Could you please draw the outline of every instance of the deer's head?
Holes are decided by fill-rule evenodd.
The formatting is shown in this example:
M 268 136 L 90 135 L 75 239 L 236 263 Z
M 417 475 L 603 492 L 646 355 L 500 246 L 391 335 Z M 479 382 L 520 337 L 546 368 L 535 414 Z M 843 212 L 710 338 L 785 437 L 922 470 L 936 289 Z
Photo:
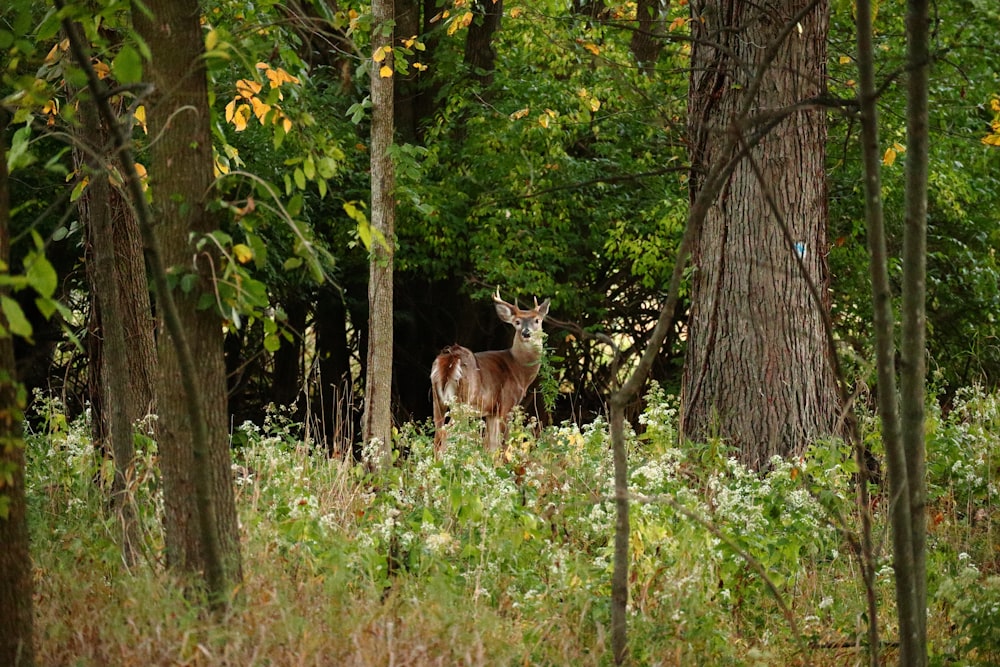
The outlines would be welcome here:
M 498 317 L 503 321 L 512 325 L 516 329 L 515 345 L 519 337 L 522 341 L 530 341 L 540 345 L 542 337 L 542 324 L 549 310 L 550 300 L 546 299 L 542 304 L 537 303 L 537 298 L 534 299 L 534 308 L 529 310 L 523 310 L 502 300 L 498 289 L 493 298 Z

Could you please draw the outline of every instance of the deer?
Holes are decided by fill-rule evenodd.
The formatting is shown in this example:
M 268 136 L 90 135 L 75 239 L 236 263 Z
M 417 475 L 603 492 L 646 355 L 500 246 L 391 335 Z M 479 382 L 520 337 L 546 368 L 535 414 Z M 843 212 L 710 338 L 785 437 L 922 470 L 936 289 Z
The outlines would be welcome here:
M 497 316 L 516 330 L 511 348 L 473 353 L 470 349 L 456 344 L 444 348 L 433 362 L 430 375 L 435 429 L 435 451 L 438 455 L 444 450 L 446 439 L 445 423 L 449 406 L 459 402 L 468 405 L 486 419 L 485 449 L 493 454 L 498 450 L 506 430 L 507 418 L 511 410 L 522 401 L 529 387 L 538 374 L 543 352 L 543 333 L 542 324 L 549 310 L 549 298 L 540 305 L 535 297 L 533 309 L 523 310 L 502 300 L 498 288 L 493 298 Z

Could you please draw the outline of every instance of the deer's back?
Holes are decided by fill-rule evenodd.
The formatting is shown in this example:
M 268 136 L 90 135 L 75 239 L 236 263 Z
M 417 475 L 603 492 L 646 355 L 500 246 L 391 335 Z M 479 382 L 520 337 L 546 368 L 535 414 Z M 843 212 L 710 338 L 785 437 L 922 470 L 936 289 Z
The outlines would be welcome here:
M 538 363 L 527 365 L 516 360 L 510 350 L 483 351 L 475 355 L 479 371 L 480 392 L 484 399 L 483 413 L 498 414 L 504 416 L 523 399 L 528 387 L 538 374 Z

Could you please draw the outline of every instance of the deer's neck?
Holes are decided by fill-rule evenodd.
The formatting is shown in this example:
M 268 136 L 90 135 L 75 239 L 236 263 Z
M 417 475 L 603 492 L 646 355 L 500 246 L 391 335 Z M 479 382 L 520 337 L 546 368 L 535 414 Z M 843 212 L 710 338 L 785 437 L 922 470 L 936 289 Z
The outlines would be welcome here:
M 510 350 L 511 355 L 518 364 L 531 367 L 536 371 L 542 355 L 543 350 L 541 341 L 533 338 L 526 340 L 519 335 L 517 335 Z

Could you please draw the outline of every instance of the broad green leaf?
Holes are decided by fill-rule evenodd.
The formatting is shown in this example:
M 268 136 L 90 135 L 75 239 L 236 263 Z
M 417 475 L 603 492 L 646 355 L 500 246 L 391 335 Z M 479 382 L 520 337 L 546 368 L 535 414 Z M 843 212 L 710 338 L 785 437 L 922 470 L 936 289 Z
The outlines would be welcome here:
M 15 300 L 7 296 L 2 296 L 0 299 L 0 307 L 6 320 L 9 331 L 13 334 L 29 340 L 32 334 L 32 327 L 20 306 Z
M 26 273 L 29 283 L 42 297 L 51 297 L 54 293 L 58 285 L 58 276 L 53 266 L 44 255 L 36 253 L 30 253 L 26 259 L 27 270 Z
M 112 70 L 116 79 L 119 83 L 126 84 L 139 83 L 142 79 L 142 59 L 138 52 L 131 46 L 126 43 L 121 49 L 112 62 Z
M 295 194 L 289 201 L 287 205 L 287 212 L 292 218 L 296 217 L 301 213 L 304 201 L 301 194 Z

